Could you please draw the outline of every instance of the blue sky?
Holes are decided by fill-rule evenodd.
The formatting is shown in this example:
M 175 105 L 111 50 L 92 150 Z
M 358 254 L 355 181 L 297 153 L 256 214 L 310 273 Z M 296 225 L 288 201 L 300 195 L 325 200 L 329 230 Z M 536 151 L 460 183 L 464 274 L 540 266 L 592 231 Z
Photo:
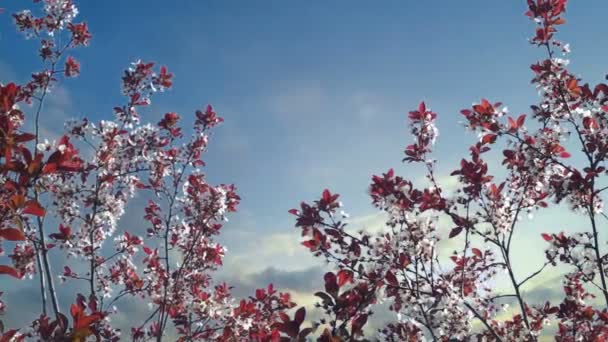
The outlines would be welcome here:
M 82 76 L 66 83 L 52 116 L 45 118 L 51 127 L 58 117 L 86 116 L 99 119 L 111 116 L 112 107 L 121 102 L 119 85 L 122 71 L 130 62 L 139 58 L 165 64 L 176 76 L 173 90 L 155 97 L 145 116 L 155 122 L 166 111 L 176 111 L 185 118 L 210 102 L 226 120 L 215 132 L 207 158 L 207 172 L 213 182 L 235 183 L 243 199 L 241 209 L 226 227 L 224 240 L 230 251 L 226 261 L 226 277 L 238 278 L 241 271 L 251 273 L 245 282 L 259 284 L 273 277 L 266 269 L 273 265 L 285 273 L 305 271 L 316 264 L 298 244 L 292 217 L 286 212 L 303 200 L 313 200 L 326 186 L 342 194 L 346 210 L 364 223 L 374 212 L 365 191 L 371 176 L 393 167 L 408 178 L 418 179 L 421 173 L 400 163 L 403 148 L 409 143 L 405 113 L 424 99 L 439 116 L 440 137 L 436 155 L 444 174 L 453 169 L 475 136 L 465 134 L 459 124 L 459 110 L 484 97 L 504 103 L 517 115 L 537 101 L 528 66 L 545 55 L 526 42 L 534 27 L 524 15 L 525 1 L 337 1 L 212 1 L 111 0 L 78 2 L 81 20 L 87 21 L 94 36 L 90 47 L 74 53 L 82 64 Z M 560 37 L 572 44 L 572 69 L 589 81 L 598 82 L 608 70 L 605 16 L 608 11 L 608 2 L 602 0 L 572 1 Z M 1 15 L 0 28 L 0 81 L 23 80 L 40 65 L 32 44 L 16 34 L 6 15 Z M 9 11 L 19 9 L 23 2 L 1 1 Z

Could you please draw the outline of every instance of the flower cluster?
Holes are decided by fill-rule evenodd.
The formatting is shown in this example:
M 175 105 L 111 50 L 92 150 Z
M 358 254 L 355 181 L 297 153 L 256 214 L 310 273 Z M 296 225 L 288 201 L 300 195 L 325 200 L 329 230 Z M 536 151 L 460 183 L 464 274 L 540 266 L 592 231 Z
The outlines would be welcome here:
M 556 57 L 556 50 L 566 55 L 570 46 L 555 40 L 556 27 L 564 23 L 566 0 L 528 0 L 527 15 L 538 25 L 531 43 L 544 48 L 549 58 L 532 65 L 533 83 L 539 90 L 540 103 L 531 106 L 532 113 L 512 116 L 502 104 L 484 99 L 461 111 L 468 129 L 479 134 L 479 140 L 469 147 L 470 158 L 462 159 L 459 168 L 451 172 L 458 180 L 457 190 L 447 199 L 435 174 L 435 162 L 429 157 L 438 134 L 435 125 L 436 115 L 423 103 L 408 114 L 415 143 L 406 147 L 404 161 L 423 164 L 429 186 L 425 189 L 415 189 L 413 181 L 396 175 L 393 169 L 379 176 L 374 176 L 369 191 L 374 207 L 388 214 L 385 228 L 372 234 L 368 232 L 352 233 L 345 222 L 335 220 L 338 195 L 325 190 L 320 200 L 289 212 L 297 216 L 296 225 L 304 237 L 303 245 L 333 265 L 336 271 L 325 276 L 325 292 L 318 293 L 325 317 L 312 323 L 316 326 L 326 325 L 330 335 L 350 340 L 361 340 L 357 313 L 344 317 L 335 307 L 348 311 L 354 304 L 367 319 L 372 313 L 372 303 L 386 303 L 397 319 L 378 331 L 377 336 L 386 341 L 453 340 L 536 341 L 550 330 L 549 326 L 557 322 L 556 341 L 602 340 L 606 338 L 608 295 L 606 278 L 608 255 L 601 252 L 598 230 L 600 218 L 604 218 L 602 193 L 608 188 L 599 185 L 606 173 L 607 139 L 608 86 L 602 83 L 592 87 L 568 71 L 568 60 Z M 518 244 L 516 234 L 522 216 L 560 205 L 565 201 L 573 214 L 587 216 L 588 231 L 572 234 L 540 234 L 539 242 L 549 243 L 545 262 L 534 272 L 522 275 L 513 262 L 514 246 Z M 565 296 L 561 304 L 541 303 L 524 293 L 529 281 L 536 278 L 548 268 L 557 264 L 569 270 L 565 278 Z M 361 287 L 374 292 L 373 296 L 355 296 L 356 304 L 339 299 L 339 295 Z M 451 239 L 454 244 L 462 243 L 450 256 L 451 266 L 441 260 L 442 243 Z M 486 155 L 502 147 L 502 170 L 493 171 Z M 565 146 L 580 144 L 581 155 L 573 157 Z M 604 300 L 599 304 L 588 291 L 589 287 L 598 290 Z M 500 281 L 507 285 L 507 290 L 497 291 L 493 285 Z M 504 311 L 509 298 L 516 304 L 515 310 Z
M 211 185 L 201 169 L 211 129 L 223 121 L 210 105 L 192 115 L 192 132 L 185 132 L 180 114 L 169 112 L 156 124 L 143 122 L 138 108 L 150 105 L 153 94 L 172 88 L 172 75 L 165 66 L 155 69 L 155 63 L 136 61 L 124 73 L 121 84 L 126 103 L 114 108 L 115 118 L 96 121 L 85 119 L 66 121 L 64 135 L 55 141 L 45 140 L 39 128 L 43 123 L 43 104 L 61 78 L 70 78 L 80 75 L 80 63 L 66 53 L 73 48 L 88 45 L 92 37 L 85 23 L 74 23 L 78 11 L 72 0 L 42 0 L 42 15 L 38 17 L 31 11 L 23 11 L 14 15 L 18 30 L 40 41 L 40 53 L 45 69 L 32 75 L 32 80 L 21 86 L 14 83 L 0 84 L 0 242 L 14 242 L 14 248 L 8 258 L 12 264 L 0 265 L 0 274 L 21 278 L 26 275 L 40 277 L 41 313 L 30 325 L 2 332 L 0 340 L 25 339 L 85 341 L 89 339 L 117 341 L 128 337 L 118 329 L 116 318 L 128 298 L 148 304 L 152 309 L 150 318 L 132 322 L 131 338 L 135 340 L 161 340 L 170 332 L 176 333 L 181 340 L 276 340 L 282 336 L 306 336 L 311 330 L 299 330 L 305 316 L 300 310 L 292 321 L 285 312 L 295 306 L 289 295 L 277 292 L 271 285 L 265 290 L 257 290 L 255 299 L 238 302 L 232 295 L 230 285 L 214 281 L 213 274 L 222 264 L 227 249 L 215 240 L 229 214 L 236 211 L 240 200 L 234 185 Z M 137 194 L 150 199 L 142 215 L 148 226 L 144 237 L 133 227 L 124 227 L 121 220 Z M 55 281 L 57 277 L 68 286 L 86 290 L 86 294 L 77 294 L 74 304 L 59 301 Z M 19 103 L 32 104 L 33 114 L 20 109 Z M 24 132 L 26 118 L 32 122 L 35 132 Z M 62 272 L 55 274 L 52 267 L 61 265 Z M 71 318 L 62 313 L 68 307 Z

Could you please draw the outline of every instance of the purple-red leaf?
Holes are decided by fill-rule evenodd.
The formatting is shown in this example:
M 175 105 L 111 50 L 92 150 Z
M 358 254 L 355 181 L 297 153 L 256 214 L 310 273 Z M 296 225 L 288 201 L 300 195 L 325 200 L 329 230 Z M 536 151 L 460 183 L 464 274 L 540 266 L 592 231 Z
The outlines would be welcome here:
M 45 215 L 45 210 L 37 201 L 33 200 L 30 200 L 25 203 L 25 206 L 22 212 L 24 214 L 28 214 L 36 216 L 41 217 Z
M 0 265 L 0 274 L 4 274 L 9 275 L 16 278 L 20 279 L 23 277 L 22 276 L 18 270 L 12 267 L 5 265 Z
M 453 238 L 457 236 L 462 232 L 463 228 L 464 227 L 459 226 L 452 229 L 449 234 L 449 238 Z
M 24 241 L 25 237 L 24 233 L 20 230 L 15 228 L 6 228 L 4 229 L 0 229 L 0 237 L 1 237 L 6 240 L 11 241 Z

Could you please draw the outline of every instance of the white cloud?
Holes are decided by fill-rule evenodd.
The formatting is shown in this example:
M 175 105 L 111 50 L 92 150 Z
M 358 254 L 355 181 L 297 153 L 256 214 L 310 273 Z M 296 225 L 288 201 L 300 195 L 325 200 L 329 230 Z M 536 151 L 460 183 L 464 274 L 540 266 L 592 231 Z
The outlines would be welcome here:
M 320 83 L 312 81 L 289 81 L 277 83 L 277 88 L 272 91 L 266 102 L 268 108 L 274 116 L 281 120 L 296 121 L 305 121 L 320 114 L 327 109 L 329 102 L 329 98 L 326 90 Z

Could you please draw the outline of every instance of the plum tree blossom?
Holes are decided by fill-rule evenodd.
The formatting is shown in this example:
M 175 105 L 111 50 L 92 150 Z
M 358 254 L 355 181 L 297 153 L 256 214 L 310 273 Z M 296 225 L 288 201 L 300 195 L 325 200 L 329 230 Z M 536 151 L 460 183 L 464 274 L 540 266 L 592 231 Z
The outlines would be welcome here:
M 161 341 L 175 335 L 178 340 L 267 340 L 281 338 L 277 325 L 292 322 L 284 311 L 295 307 L 288 294 L 279 292 L 272 287 L 257 290 L 254 297 L 239 301 L 230 294 L 231 286 L 212 279 L 213 271 L 221 266 L 226 249 L 215 240 L 227 216 L 236 211 L 239 201 L 235 186 L 227 184 L 213 185 L 208 182 L 202 169 L 211 130 L 223 121 L 210 105 L 188 116 L 193 128 L 187 132 L 181 126 L 182 116 L 170 111 L 157 123 L 148 123 L 140 111 L 151 103 L 153 95 L 172 88 L 172 75 L 166 67 L 150 62 L 136 61 L 126 69 L 122 78 L 122 91 L 126 101 L 113 109 L 114 115 L 95 122 L 87 118 L 66 121 L 64 134 L 57 141 L 48 141 L 41 132 L 45 102 L 60 81 L 78 76 L 81 70 L 79 62 L 69 54 L 72 49 L 88 45 L 92 37 L 85 22 L 75 22 L 79 10 L 72 0 L 43 0 L 39 12 L 26 10 L 13 15 L 16 26 L 27 38 L 39 40 L 42 70 L 32 74 L 32 80 L 26 84 L 0 83 L 0 117 L 2 153 L 1 223 L 0 234 L 3 244 L 9 241 L 15 245 L 9 257 L 11 264 L 0 265 L 0 274 L 17 278 L 32 277 L 40 279 L 40 317 L 28 324 L 3 331 L 1 341 L 33 339 L 48 341 L 120 340 L 124 339 Z M 120 331 L 113 321 L 128 297 L 152 308 L 149 317 L 133 324 L 131 331 Z M 146 230 L 138 234 L 129 227 L 120 227 L 120 220 L 130 202 L 139 192 L 151 198 L 142 215 L 147 225 Z M 87 292 L 75 294 L 71 303 L 60 303 L 57 294 L 57 281 L 80 284 Z M 25 132 L 25 120 L 31 120 L 35 132 Z M 298 311 L 294 322 L 303 323 L 304 311 Z M 19 109 L 21 102 L 32 106 L 33 112 Z M 61 271 L 53 268 L 61 263 Z
M 455 195 L 445 195 L 436 177 L 436 161 L 431 157 L 438 133 L 435 123 L 438 117 L 424 101 L 408 115 L 414 143 L 406 147 L 404 161 L 422 166 L 428 180 L 426 187 L 416 188 L 413 181 L 397 175 L 393 169 L 379 176 L 373 176 L 369 191 L 373 205 L 387 214 L 386 229 L 376 233 L 352 232 L 345 222 L 336 219 L 338 194 L 325 190 L 320 199 L 311 204 L 305 203 L 290 212 L 297 216 L 296 227 L 301 230 L 304 240 L 302 244 L 336 269 L 325 277 L 325 291 L 316 294 L 322 299 L 326 317 L 313 324 L 327 326 L 324 335 L 339 340 L 364 340 L 361 326 L 372 313 L 374 303 L 387 302 L 396 319 L 374 333 L 379 340 L 394 341 L 487 341 L 537 341 L 541 334 L 547 335 L 556 324 L 555 339 L 559 341 L 602 341 L 607 339 L 608 288 L 606 284 L 606 255 L 598 238 L 599 219 L 604 219 L 601 178 L 606 172 L 606 118 L 608 88 L 604 83 L 591 87 L 568 70 L 568 60 L 557 56 L 569 54 L 569 45 L 555 39 L 558 27 L 564 23 L 566 0 L 527 0 L 527 15 L 537 26 L 530 43 L 543 49 L 546 58 L 532 65 L 533 83 L 539 91 L 541 101 L 531 107 L 531 113 L 514 116 L 500 103 L 483 99 L 462 111 L 466 129 L 476 133 L 478 138 L 469 148 L 470 153 L 450 175 L 457 177 L 458 185 Z M 546 244 L 546 259 L 538 270 L 522 277 L 513 262 L 513 251 L 518 242 L 514 237 L 523 216 L 562 203 L 567 203 L 572 212 L 587 218 L 588 230 L 583 232 L 551 234 L 539 232 L 537 242 Z M 558 264 L 565 265 L 563 302 L 539 304 L 525 294 L 528 282 Z M 439 247 L 444 240 L 458 238 L 462 244 L 447 263 L 439 258 Z M 502 150 L 502 170 L 492 170 L 487 156 L 495 149 Z M 510 290 L 498 292 L 491 284 L 506 276 Z M 579 145 L 581 163 L 573 164 L 573 153 L 564 146 Z M 507 299 L 516 304 L 506 318 L 503 306 Z M 449 224 L 446 236 L 440 234 L 439 224 Z M 595 301 L 591 290 L 603 297 L 602 302 Z

